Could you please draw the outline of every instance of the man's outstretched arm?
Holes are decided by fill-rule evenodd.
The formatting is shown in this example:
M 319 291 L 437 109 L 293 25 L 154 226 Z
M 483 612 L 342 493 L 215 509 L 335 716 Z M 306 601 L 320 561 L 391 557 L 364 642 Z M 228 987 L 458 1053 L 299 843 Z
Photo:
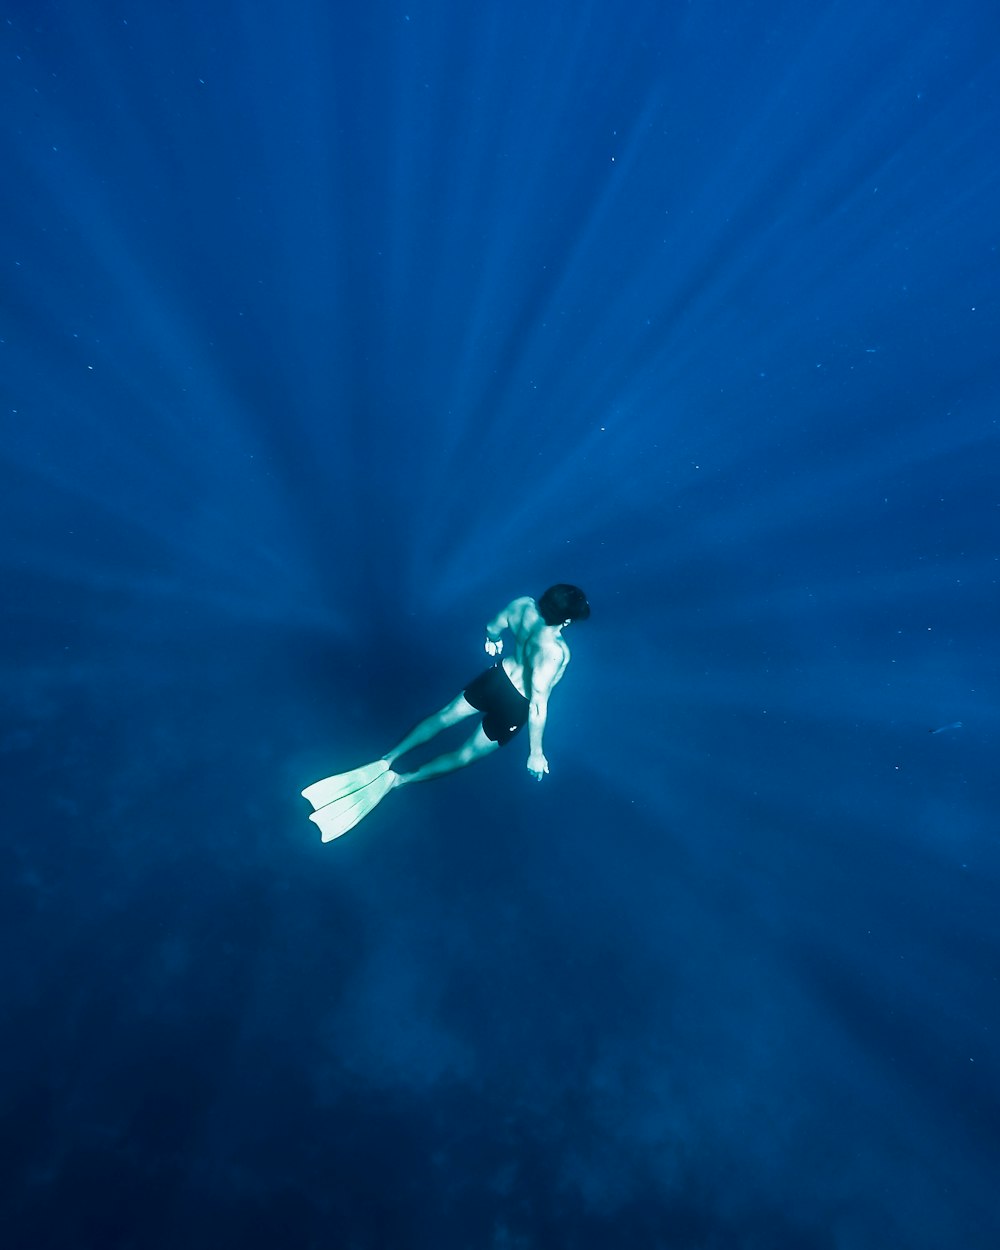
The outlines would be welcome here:
M 554 656 L 535 663 L 531 673 L 531 691 L 528 720 L 529 738 L 529 756 L 526 768 L 537 781 L 549 771 L 548 763 L 543 751 L 543 739 L 547 716 L 548 701 L 551 690 L 561 676 L 566 664 L 562 656 Z
M 548 696 L 534 693 L 530 701 L 528 722 L 529 736 L 529 754 L 527 769 L 536 780 L 540 780 L 549 770 L 548 763 L 542 749 L 544 730 L 547 718 L 547 708 Z

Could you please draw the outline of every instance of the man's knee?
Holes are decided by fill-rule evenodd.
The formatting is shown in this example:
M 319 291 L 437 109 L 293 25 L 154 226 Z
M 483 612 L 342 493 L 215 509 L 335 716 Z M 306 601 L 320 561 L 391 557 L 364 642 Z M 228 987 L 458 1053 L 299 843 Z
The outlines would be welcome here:
M 498 749 L 499 743 L 487 736 L 481 724 L 475 732 L 460 749 L 463 764 L 469 764 Z
M 478 758 L 482 752 L 476 748 L 474 740 L 471 740 L 459 748 L 459 757 L 463 766 L 470 764 Z
M 445 724 L 450 725 L 456 724 L 470 716 L 476 714 L 477 710 L 465 699 L 464 694 L 460 694 L 449 704 L 445 708 L 440 715 Z

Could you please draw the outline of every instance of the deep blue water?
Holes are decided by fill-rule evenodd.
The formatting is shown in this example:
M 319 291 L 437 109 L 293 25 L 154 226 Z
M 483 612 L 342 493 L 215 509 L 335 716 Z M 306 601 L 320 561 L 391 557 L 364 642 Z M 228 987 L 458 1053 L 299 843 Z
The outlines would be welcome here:
M 999 670 L 1000 19 L 991 3 L 458 3 L 36 3 L 3 9 L 0 335 L 3 721 L 0 1237 L 10 1250 L 298 1248 L 992 1250 L 1000 1241 L 995 1184 L 1000 1163 Z M 299 789 L 378 755 L 483 667 L 482 624 L 510 599 L 559 580 L 585 587 L 594 616 L 568 633 L 574 659 L 551 704 L 545 782 L 528 777 L 525 737 L 469 771 L 393 795 L 349 836 L 321 846 Z

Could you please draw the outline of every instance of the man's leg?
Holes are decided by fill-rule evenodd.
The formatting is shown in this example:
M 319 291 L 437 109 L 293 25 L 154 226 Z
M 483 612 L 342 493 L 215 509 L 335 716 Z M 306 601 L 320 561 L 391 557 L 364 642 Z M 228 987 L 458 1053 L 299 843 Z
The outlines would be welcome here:
M 460 694 L 444 708 L 422 721 L 394 748 L 383 756 L 391 765 L 398 757 L 429 741 L 442 731 L 458 723 L 469 716 L 477 714 L 477 710 Z
M 498 749 L 499 744 L 487 737 L 480 724 L 473 735 L 458 749 L 438 757 L 411 773 L 399 774 L 397 785 L 426 780 L 461 768 L 473 763 Z

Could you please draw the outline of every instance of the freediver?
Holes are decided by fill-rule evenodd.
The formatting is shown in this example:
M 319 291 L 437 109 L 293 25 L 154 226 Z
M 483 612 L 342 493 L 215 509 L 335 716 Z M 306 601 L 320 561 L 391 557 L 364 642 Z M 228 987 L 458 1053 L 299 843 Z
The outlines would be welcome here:
M 550 769 L 542 748 L 550 693 L 563 676 L 571 655 L 562 633 L 571 623 L 588 619 L 591 610 L 582 590 L 570 584 L 556 584 L 536 600 L 528 596 L 513 600 L 486 625 L 485 651 L 496 661 L 443 708 L 417 724 L 401 742 L 378 760 L 350 772 L 328 777 L 309 786 L 301 793 L 315 808 L 310 818 L 320 829 L 324 843 L 354 828 L 394 787 L 426 780 L 466 767 L 508 743 L 527 723 L 529 734 L 528 772 L 539 781 Z M 481 722 L 463 745 L 430 761 L 411 772 L 394 771 L 394 761 L 449 728 L 476 715 Z M 513 640 L 513 654 L 502 659 L 504 632 L 509 630 Z

